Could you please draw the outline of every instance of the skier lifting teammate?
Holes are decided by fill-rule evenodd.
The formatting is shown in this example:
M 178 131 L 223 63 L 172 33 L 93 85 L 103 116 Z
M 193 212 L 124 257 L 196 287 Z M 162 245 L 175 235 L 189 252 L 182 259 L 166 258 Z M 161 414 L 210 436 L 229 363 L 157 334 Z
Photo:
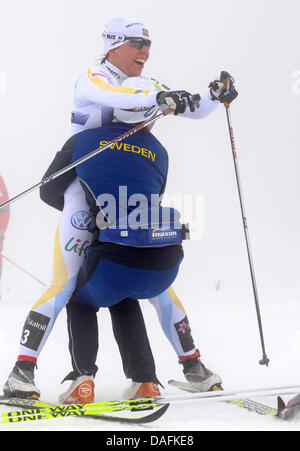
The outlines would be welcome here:
M 119 18 L 109 21 L 103 34 L 105 55 L 100 65 L 88 69 L 75 84 L 74 102 L 72 114 L 72 135 L 82 131 L 111 124 L 114 108 L 124 109 L 141 108 L 148 108 L 159 105 L 173 107 L 176 114 L 197 119 L 204 118 L 215 110 L 222 101 L 222 96 L 225 91 L 235 97 L 236 92 L 232 83 L 226 86 L 217 82 L 202 96 L 199 109 L 193 102 L 192 97 L 187 91 L 171 91 L 157 82 L 158 91 L 138 90 L 128 87 L 122 82 L 129 77 L 139 77 L 148 58 L 151 43 L 148 30 L 139 20 L 128 18 Z M 64 196 L 56 206 L 62 213 L 55 240 L 55 261 L 53 282 L 32 308 L 25 323 L 17 361 L 4 387 L 4 393 L 8 396 L 40 397 L 40 392 L 34 381 L 34 371 L 38 357 L 59 313 L 69 300 L 76 286 L 78 274 L 84 258 L 84 252 L 93 240 L 89 228 L 91 220 L 84 190 L 77 176 L 65 189 Z M 199 352 L 195 347 L 189 326 L 187 330 L 189 339 L 183 342 L 178 325 L 183 321 L 188 325 L 188 320 L 184 309 L 173 289 L 169 288 L 149 300 L 156 309 L 164 331 L 183 366 L 183 371 L 188 381 L 194 384 L 200 390 L 208 390 L 217 383 L 221 383 L 221 379 L 205 368 L 201 361 Z M 126 315 L 136 318 L 142 333 L 144 328 L 140 307 L 137 300 L 130 300 L 130 311 L 125 301 L 110 307 L 114 333 L 121 353 L 126 376 L 133 379 L 132 396 L 149 396 L 160 393 L 153 383 L 150 387 L 135 379 L 134 371 L 138 366 L 138 357 L 123 354 L 122 340 L 127 332 Z M 155 367 L 147 337 L 144 337 L 143 343 L 145 347 L 144 360 L 152 361 L 150 366 Z M 79 371 L 72 374 L 75 386 L 80 386 L 82 376 L 86 376 Z M 151 382 L 157 382 L 153 375 Z
M 167 290 L 176 277 L 183 255 L 181 243 L 183 231 L 179 222 L 179 214 L 175 210 L 159 206 L 166 185 L 168 169 L 168 155 L 166 150 L 147 128 L 139 131 L 100 153 L 61 177 L 41 187 L 41 197 L 48 204 L 55 207 L 60 203 L 66 188 L 78 176 L 84 189 L 92 218 L 91 229 L 95 230 L 94 239 L 89 248 L 79 275 L 77 288 L 67 305 L 69 341 L 73 370 L 66 379 L 74 380 L 67 392 L 60 396 L 60 402 L 70 403 L 80 401 L 80 385 L 84 385 L 86 390 L 90 386 L 90 397 L 94 399 L 94 376 L 97 370 L 98 332 L 96 314 L 100 307 L 120 308 L 126 316 L 126 329 L 118 341 L 122 348 L 121 352 L 125 374 L 130 375 L 135 382 L 126 396 L 131 398 L 143 384 L 144 389 L 156 379 L 153 359 L 144 354 L 149 345 L 143 346 L 145 331 L 140 329 L 142 318 L 137 322 L 131 315 L 131 304 L 135 305 L 137 299 L 152 299 Z M 56 156 L 46 175 L 56 172 L 89 153 L 99 145 L 104 145 L 129 132 L 134 124 L 141 123 L 157 114 L 159 106 L 129 110 L 114 109 L 114 124 L 84 131 L 73 136 Z M 135 77 L 125 80 L 124 85 L 137 90 L 158 91 L 157 83 L 150 79 Z

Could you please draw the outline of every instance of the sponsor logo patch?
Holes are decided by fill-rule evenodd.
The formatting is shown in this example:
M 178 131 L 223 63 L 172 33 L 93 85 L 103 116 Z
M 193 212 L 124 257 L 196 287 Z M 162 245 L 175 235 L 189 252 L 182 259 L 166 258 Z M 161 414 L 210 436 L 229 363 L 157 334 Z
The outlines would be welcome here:
M 37 351 L 39 346 L 41 343 L 46 330 L 51 318 L 34 311 L 30 311 L 25 323 L 20 343 L 33 351 Z
M 91 78 L 100 77 L 102 77 L 107 78 L 106 74 L 102 73 L 98 72 L 100 73 L 92 73 L 90 74 Z
M 80 384 L 79 391 L 79 393 L 80 397 L 85 398 L 87 398 L 91 396 L 92 392 L 92 388 L 89 383 L 82 383 L 84 384 Z
M 176 238 L 177 236 L 177 231 L 173 230 L 172 230 L 154 229 L 152 232 L 152 238 L 155 239 L 173 238 Z
M 81 230 L 88 230 L 89 226 L 91 223 L 91 217 L 89 213 L 85 211 L 79 211 L 75 213 L 74 213 L 71 218 L 71 223 L 74 228 Z
M 182 320 L 177 323 L 174 324 L 181 345 L 184 352 L 187 352 L 191 350 L 195 347 L 193 339 L 191 335 L 191 332 L 189 322 L 187 316 L 185 316 Z
M 80 258 L 82 254 L 85 256 L 90 243 L 87 239 L 83 243 L 81 239 L 75 239 L 73 236 L 66 244 L 64 248 L 66 252 L 73 252 L 79 255 Z

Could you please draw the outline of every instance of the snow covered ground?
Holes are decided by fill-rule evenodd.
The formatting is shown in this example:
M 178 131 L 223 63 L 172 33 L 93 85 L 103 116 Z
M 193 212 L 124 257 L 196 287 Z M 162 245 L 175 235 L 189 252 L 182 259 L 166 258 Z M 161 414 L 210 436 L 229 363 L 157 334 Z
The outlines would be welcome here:
M 299 307 L 298 299 L 299 293 L 265 293 L 261 297 L 263 301 L 263 313 L 267 350 L 271 362 L 268 368 L 260 366 L 258 362 L 261 355 L 251 296 L 234 296 L 221 290 L 205 294 L 206 299 L 210 299 L 205 308 L 205 316 L 203 306 L 193 304 L 192 297 L 185 298 L 185 304 L 189 311 L 195 339 L 201 350 L 204 363 L 223 377 L 223 386 L 227 390 L 294 385 L 300 385 L 298 361 L 300 349 L 300 332 L 298 328 Z M 271 417 L 266 417 L 226 403 L 206 401 L 173 403 L 164 416 L 153 424 L 137 426 L 103 422 L 87 419 L 70 418 L 40 421 L 36 423 L 1 425 L 0 431 L 25 431 L 29 430 L 46 431 L 151 431 L 282 431 L 300 430 L 300 421 L 282 422 Z M 13 286 L 4 277 L 3 290 L 3 297 L 0 304 L 0 385 L 2 386 L 16 359 L 20 333 L 28 308 L 39 293 L 35 282 L 25 281 L 25 275 L 23 283 L 29 287 L 27 293 Z M 68 383 L 60 384 L 62 379 L 70 369 L 70 361 L 67 349 L 67 341 L 65 311 L 60 316 L 39 360 L 36 381 L 42 392 L 42 399 L 55 402 Z M 123 375 L 119 356 L 112 335 L 108 311 L 104 310 L 99 313 L 100 335 L 99 370 L 96 380 L 96 397 L 97 401 L 119 399 L 128 382 Z M 157 365 L 157 374 L 164 386 L 163 394 L 178 394 L 178 390 L 167 385 L 167 381 L 172 378 L 181 379 L 181 370 L 173 351 L 164 337 L 153 309 L 147 301 L 143 301 L 142 306 L 150 339 Z M 19 270 L 6 266 L 5 275 L 13 280 L 20 280 L 24 276 L 17 274 Z M 277 397 L 255 398 L 256 400 L 275 407 Z M 14 410 L 1 405 L 0 412 Z

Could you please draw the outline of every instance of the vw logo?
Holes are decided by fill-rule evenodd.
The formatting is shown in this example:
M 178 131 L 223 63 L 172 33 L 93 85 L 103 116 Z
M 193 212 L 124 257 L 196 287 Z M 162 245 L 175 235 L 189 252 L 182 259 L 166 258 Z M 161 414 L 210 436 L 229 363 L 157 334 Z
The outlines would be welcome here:
M 84 230 L 88 230 L 89 226 L 91 223 L 91 217 L 89 213 L 85 211 L 78 211 L 72 215 L 71 222 L 72 226 L 76 228 L 77 229 Z

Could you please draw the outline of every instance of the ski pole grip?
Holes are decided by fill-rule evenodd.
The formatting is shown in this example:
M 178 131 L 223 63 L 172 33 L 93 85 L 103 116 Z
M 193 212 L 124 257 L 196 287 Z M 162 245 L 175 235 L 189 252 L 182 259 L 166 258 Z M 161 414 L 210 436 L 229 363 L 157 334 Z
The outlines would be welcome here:
M 164 116 L 166 116 L 174 112 L 175 110 L 172 108 L 168 108 L 164 111 L 163 112 Z
M 222 81 L 224 89 L 225 89 L 227 88 L 228 80 L 226 79 L 223 81 Z M 230 108 L 230 107 L 229 103 L 225 102 L 224 103 L 224 107 L 226 108 Z
M 227 78 L 223 80 L 221 80 L 221 81 L 224 90 L 228 88 L 227 87 L 228 82 Z M 228 102 L 223 102 L 223 104 L 225 108 L 229 108 L 230 106 Z

